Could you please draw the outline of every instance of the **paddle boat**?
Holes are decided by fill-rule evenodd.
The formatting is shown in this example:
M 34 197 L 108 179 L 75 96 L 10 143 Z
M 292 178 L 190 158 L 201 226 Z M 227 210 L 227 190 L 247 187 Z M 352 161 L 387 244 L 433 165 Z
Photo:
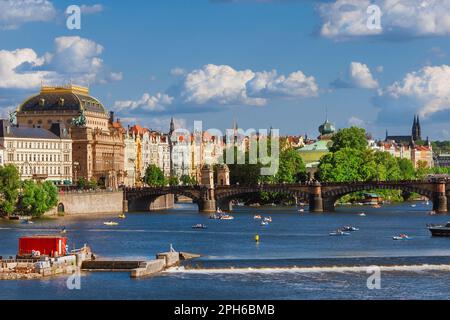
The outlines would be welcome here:
M 234 219 L 234 217 L 230 215 L 225 215 L 227 214 L 223 215 L 218 219 L 225 220 L 230 220 Z
M 260 225 L 263 226 L 267 226 L 269 223 L 268 222 L 263 220 L 264 221 L 261 221 Z
M 63 227 L 60 232 L 62 234 L 66 234 L 67 232 L 66 228 L 64 227 Z
M 339 229 L 335 231 L 330 233 L 329 235 L 332 236 L 349 236 L 350 234 L 350 233 L 342 231 L 342 230 Z
M 345 231 L 351 232 L 355 231 L 359 231 L 359 228 L 358 228 L 351 226 L 345 226 L 340 230 Z
M 117 217 L 121 219 L 125 219 L 126 218 L 125 214 L 121 214 Z
M 252 217 L 256 220 L 257 219 L 262 219 L 261 215 L 254 215 L 254 217 Z
M 416 207 L 416 204 L 411 204 L 411 207 L 414 207 L 412 208 Z
M 408 240 L 412 239 L 407 235 L 405 234 L 400 234 L 399 236 L 395 236 L 394 235 L 393 240 Z
M 297 211 L 299 212 L 304 212 L 305 211 L 304 208 L 302 208 Z
M 117 226 L 119 223 L 112 221 L 107 221 L 102 223 L 105 225 L 110 226 Z
M 363 217 L 367 215 L 363 212 L 361 213 L 358 214 L 358 215 Z
M 266 222 L 272 222 L 272 218 L 269 216 L 270 217 L 265 217 L 263 220 Z
M 192 229 L 205 229 L 207 228 L 206 225 L 202 224 L 198 223 L 200 224 L 196 224 L 192 226 Z

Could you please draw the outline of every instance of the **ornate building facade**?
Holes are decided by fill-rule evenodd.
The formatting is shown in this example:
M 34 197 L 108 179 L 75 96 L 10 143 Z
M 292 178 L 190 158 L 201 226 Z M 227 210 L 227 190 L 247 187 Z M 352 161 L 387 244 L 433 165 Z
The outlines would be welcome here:
M 25 127 L 50 129 L 52 123 L 59 123 L 67 125 L 72 138 L 72 153 L 74 181 L 82 177 L 88 180 L 94 178 L 107 187 L 115 188 L 124 182 L 124 144 L 123 129 L 119 121 L 115 121 L 113 112 L 109 113 L 100 101 L 90 95 L 88 88 L 71 85 L 65 86 L 43 86 L 38 94 L 31 96 L 22 103 L 17 110 L 16 116 L 18 127 Z

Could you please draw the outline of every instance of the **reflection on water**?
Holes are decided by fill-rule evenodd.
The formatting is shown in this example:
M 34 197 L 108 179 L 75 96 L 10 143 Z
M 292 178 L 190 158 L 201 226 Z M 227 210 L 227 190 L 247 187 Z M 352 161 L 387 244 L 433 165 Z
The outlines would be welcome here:
M 178 250 L 203 254 L 202 258 L 192 261 L 181 267 L 172 269 L 158 277 L 136 280 L 131 280 L 128 273 L 83 273 L 81 290 L 68 290 L 65 285 L 66 277 L 43 280 L 1 282 L 5 290 L 0 291 L 0 299 L 34 298 L 69 299 L 185 299 L 188 291 L 190 299 L 256 299 L 387 298 L 448 298 L 450 278 L 450 238 L 432 238 L 426 228 L 426 223 L 445 223 L 448 217 L 427 214 L 431 207 L 419 202 L 415 208 L 407 204 L 387 206 L 379 209 L 362 207 L 353 208 L 341 207 L 334 213 L 315 214 L 298 212 L 296 208 L 269 207 L 265 208 L 236 207 L 233 221 L 212 220 L 198 212 L 194 204 L 180 204 L 173 210 L 155 213 L 128 214 L 126 220 L 117 219 L 120 225 L 112 227 L 102 225 L 105 218 L 47 219 L 27 225 L 9 221 L 0 222 L 0 252 L 3 256 L 14 255 L 17 249 L 17 238 L 25 234 L 58 232 L 63 226 L 68 230 L 69 246 L 79 247 L 87 242 L 100 257 L 133 259 L 153 258 L 155 253 L 168 250 L 170 243 Z M 382 290 L 367 290 L 365 266 L 382 264 Z M 346 237 L 329 237 L 329 232 L 345 225 L 352 225 L 361 229 Z M 253 219 L 253 214 L 270 215 L 274 221 L 267 226 L 261 227 L 258 221 Z M 413 239 L 408 241 L 393 241 L 392 236 L 407 232 Z M 192 230 L 191 226 L 198 223 L 206 224 L 206 230 Z M 255 233 L 260 235 L 260 244 L 254 241 Z M 366 213 L 365 218 L 357 215 L 362 211 Z

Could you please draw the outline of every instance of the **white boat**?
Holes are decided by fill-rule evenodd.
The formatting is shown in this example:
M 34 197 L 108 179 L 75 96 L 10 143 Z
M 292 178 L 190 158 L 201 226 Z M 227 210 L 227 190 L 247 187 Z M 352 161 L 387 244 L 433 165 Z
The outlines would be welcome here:
M 348 231 L 352 232 L 355 231 L 359 231 L 359 228 L 351 226 L 345 226 L 340 230 L 344 231 Z
M 119 224 L 119 223 L 112 221 L 106 221 L 108 222 L 103 222 L 104 225 L 111 226 L 115 226 Z
M 363 212 L 358 214 L 360 215 L 358 216 L 362 216 L 363 217 L 367 215 Z
M 260 225 L 263 226 L 265 226 L 269 224 L 268 222 L 263 220 L 264 221 L 261 221 Z
M 304 209 L 302 208 L 297 211 L 299 212 L 304 212 Z
M 266 222 L 272 222 L 272 218 L 269 216 L 270 217 L 265 217 L 263 220 Z
M 261 215 L 254 215 L 254 217 L 252 217 L 256 220 L 257 219 L 262 219 Z
M 414 207 L 412 208 L 416 207 L 416 204 L 412 204 L 411 207 Z
M 219 218 L 222 220 L 230 220 L 234 219 L 234 217 L 230 215 L 224 215 Z
M 430 215 L 434 215 L 437 213 L 433 210 L 428 213 Z
M 332 236 L 349 236 L 350 234 L 350 233 L 342 231 L 343 230 L 337 230 L 335 231 L 330 233 L 329 235 Z

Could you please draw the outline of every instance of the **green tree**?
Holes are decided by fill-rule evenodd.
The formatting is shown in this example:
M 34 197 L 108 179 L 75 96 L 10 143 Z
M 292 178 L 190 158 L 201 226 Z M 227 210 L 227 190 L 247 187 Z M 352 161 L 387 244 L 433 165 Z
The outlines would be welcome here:
M 178 177 L 176 176 L 170 176 L 168 180 L 169 185 L 172 186 L 176 186 L 180 184 L 180 181 Z
M 407 159 L 403 158 L 402 159 L 398 158 L 397 159 L 402 181 L 403 180 L 411 180 L 415 178 L 415 170 L 411 161 Z
M 98 184 L 98 182 L 95 177 L 93 177 L 87 182 L 86 186 L 90 189 L 96 189 Z
M 340 129 L 332 138 L 333 145 L 329 148 L 331 152 L 335 152 L 345 148 L 349 148 L 358 150 L 362 150 L 366 149 L 368 144 L 366 136 L 366 132 L 365 129 L 357 127 L 353 127 L 349 128 Z
M 43 188 L 46 194 L 46 203 L 47 211 L 53 208 L 57 205 L 58 201 L 58 188 L 50 181 L 45 181 L 42 185 Z
M 19 192 L 20 184 L 20 180 L 19 173 L 17 169 L 14 165 L 7 165 L 3 167 L 0 167 L 0 192 L 1 196 L 0 205 L 0 209 L 3 214 L 9 215 L 13 213 L 16 208 Z
M 164 174 L 160 168 L 153 164 L 150 164 L 145 171 L 144 182 L 150 186 L 157 187 L 165 186 L 167 183 L 166 179 L 164 175 Z
M 329 182 L 341 182 L 362 181 L 368 178 L 372 175 L 366 166 L 364 166 L 365 158 L 364 154 L 366 151 L 357 150 L 348 148 L 344 148 L 336 152 L 327 154 L 322 157 L 318 166 L 319 170 L 318 174 L 319 180 Z
M 275 182 L 280 183 L 293 183 L 301 181 L 306 179 L 306 168 L 304 163 L 300 155 L 296 150 L 292 148 L 288 148 L 280 153 L 279 164 L 279 168 L 274 178 Z
M 84 177 L 80 177 L 78 180 L 77 185 L 79 188 L 84 189 L 87 185 L 88 183 Z
M 416 177 L 419 179 L 421 179 L 425 177 L 425 175 L 429 173 L 429 170 L 427 162 L 422 160 L 420 160 L 417 162 Z
M 197 182 L 195 178 L 188 175 L 182 175 L 180 178 L 181 183 L 186 186 L 193 185 L 195 185 Z
M 41 183 L 37 183 L 31 180 L 22 182 L 22 193 L 20 197 L 19 204 L 20 210 L 25 214 L 30 215 L 34 217 L 39 217 L 43 215 L 43 214 L 56 206 L 58 201 L 57 188 L 52 182 L 48 181 Z

